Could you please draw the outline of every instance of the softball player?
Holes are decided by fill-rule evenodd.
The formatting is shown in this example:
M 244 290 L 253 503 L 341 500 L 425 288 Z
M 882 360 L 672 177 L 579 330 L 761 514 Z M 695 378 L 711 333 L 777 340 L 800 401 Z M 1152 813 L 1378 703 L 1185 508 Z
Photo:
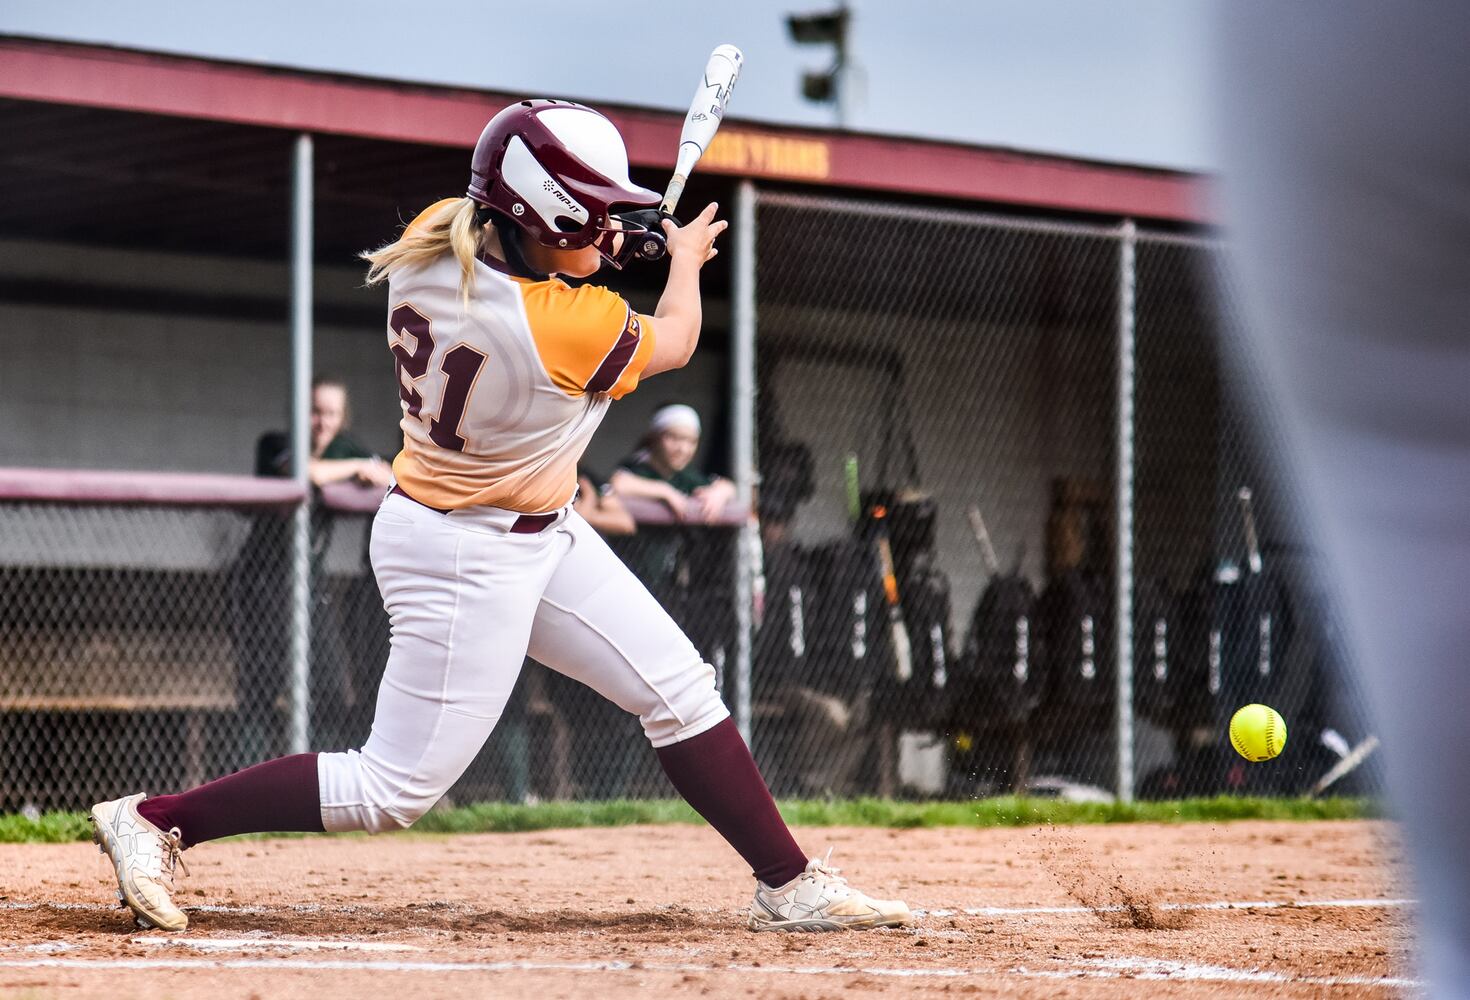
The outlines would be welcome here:
M 608 118 L 583 105 L 542 99 L 512 105 L 489 121 L 474 151 L 468 196 L 431 205 L 395 242 L 367 255 L 369 281 L 389 283 L 387 339 L 398 375 L 404 444 L 392 467 L 397 481 L 375 517 L 369 553 L 391 622 L 391 645 L 371 734 L 361 750 L 296 755 L 266 762 L 178 795 L 147 798 L 141 793 L 93 806 L 94 838 L 116 867 L 120 898 L 143 925 L 182 931 L 188 918 L 171 899 L 173 869 L 183 848 L 222 836 L 265 831 L 383 831 L 409 827 L 435 803 L 469 764 L 496 725 L 525 655 L 586 684 L 638 717 L 673 786 L 749 864 L 757 880 L 750 929 L 835 929 L 901 925 L 912 919 L 903 902 L 870 899 L 797 847 L 714 686 L 714 670 L 573 507 L 577 462 L 610 404 L 647 377 L 688 363 L 702 325 L 698 276 L 726 222 L 714 222 L 715 204 L 685 227 L 663 221 L 670 261 L 667 283 L 654 315 L 641 315 L 601 286 L 570 287 L 558 277 L 587 278 L 618 254 L 627 231 L 612 210 L 658 205 L 658 194 L 631 183 L 623 140 Z

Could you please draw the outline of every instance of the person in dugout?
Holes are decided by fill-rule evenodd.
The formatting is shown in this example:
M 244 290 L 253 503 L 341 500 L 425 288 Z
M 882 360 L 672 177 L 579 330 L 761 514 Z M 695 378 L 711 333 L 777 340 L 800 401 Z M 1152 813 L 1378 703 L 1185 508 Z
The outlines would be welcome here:
M 715 522 L 734 498 L 736 489 L 728 479 L 702 474 L 693 464 L 701 442 L 702 426 L 698 413 L 690 406 L 678 403 L 661 406 L 654 414 L 637 450 L 623 460 L 610 479 L 613 493 L 620 497 L 658 502 L 670 510 L 674 525 L 644 525 L 635 539 L 616 546 L 617 553 L 720 670 L 720 626 L 707 615 L 711 584 L 719 574 L 711 568 L 722 562 L 720 533 L 706 532 L 691 534 L 683 526 Z
M 360 443 L 348 433 L 351 413 L 347 387 L 342 380 L 329 376 L 319 376 L 312 382 L 310 415 L 311 451 L 307 474 L 315 487 L 346 480 L 387 489 L 392 483 L 392 471 L 387 462 Z M 286 432 L 273 431 L 262 435 L 257 444 L 255 475 L 287 478 L 290 474 L 290 437 Z
M 706 522 L 716 519 L 735 496 L 734 484 L 723 477 L 705 475 L 691 466 L 701 442 L 702 426 L 698 412 L 686 404 L 670 404 L 657 409 L 637 450 L 622 462 L 611 478 L 612 489 L 620 496 L 656 500 L 668 506 L 678 520 Z
M 258 515 L 231 573 L 232 605 L 232 638 L 237 650 L 236 684 L 240 715 L 238 756 L 243 762 L 283 749 L 288 649 L 285 635 L 271 623 L 285 620 L 289 595 L 286 522 L 274 512 Z M 345 747 L 367 724 L 372 684 L 357 676 L 344 635 L 346 631 L 323 583 L 323 566 L 335 524 L 329 512 L 319 503 L 312 506 L 310 564 L 314 602 L 311 656 L 311 729 L 314 742 Z M 351 408 L 346 382 L 334 376 L 318 375 L 311 385 L 309 479 L 314 489 L 344 481 L 385 489 L 393 483 L 390 465 L 350 434 Z M 257 476 L 283 478 L 290 477 L 291 439 L 287 432 L 267 431 L 256 442 L 254 472 Z

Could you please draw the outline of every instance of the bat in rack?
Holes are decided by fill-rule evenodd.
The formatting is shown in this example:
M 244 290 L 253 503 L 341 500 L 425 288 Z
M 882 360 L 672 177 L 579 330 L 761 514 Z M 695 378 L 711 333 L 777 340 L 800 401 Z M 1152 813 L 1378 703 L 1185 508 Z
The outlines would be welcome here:
M 1241 505 L 1249 567 L 1252 575 L 1260 575 L 1263 570 L 1263 563 L 1252 505 L 1253 492 L 1249 486 L 1241 486 L 1237 492 L 1237 499 Z
M 877 538 L 877 549 L 880 561 L 891 632 L 895 654 L 897 679 L 902 682 L 908 682 L 913 676 L 913 655 L 911 641 L 903 614 L 900 591 L 897 582 L 895 565 L 890 542 L 885 530 Z
M 890 633 L 895 655 L 896 678 L 901 682 L 908 682 L 913 676 L 913 656 L 911 640 L 904 617 L 894 558 L 885 524 L 877 530 L 875 546 L 879 561 L 888 613 Z M 849 514 L 855 523 L 861 517 L 862 509 L 859 488 L 858 456 L 850 453 L 845 460 L 845 480 L 847 489 Z M 874 518 L 880 520 L 885 516 L 884 512 L 875 510 Z
M 1310 798 L 1317 797 L 1338 781 L 1359 768 L 1380 745 L 1377 735 L 1370 735 L 1346 755 L 1325 774 L 1318 781 L 1306 795 Z
M 978 547 L 987 572 L 992 576 L 998 575 L 1000 571 L 998 559 L 984 519 L 978 504 L 972 504 L 967 511 L 967 515 L 973 536 Z
M 690 174 L 705 152 L 721 124 L 726 107 L 743 65 L 743 55 L 738 47 L 730 44 L 722 44 L 715 48 L 709 58 L 683 123 L 674 171 L 666 189 L 659 211 L 664 217 L 673 215 Z

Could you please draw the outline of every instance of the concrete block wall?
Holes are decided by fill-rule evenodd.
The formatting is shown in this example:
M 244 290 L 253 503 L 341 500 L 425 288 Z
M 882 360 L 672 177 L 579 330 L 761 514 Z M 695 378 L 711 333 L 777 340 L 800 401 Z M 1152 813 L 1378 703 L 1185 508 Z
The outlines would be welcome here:
M 212 472 L 250 474 L 258 435 L 287 426 L 289 387 L 288 271 L 286 263 L 0 240 L 0 447 L 0 465 Z M 368 446 L 389 457 L 399 448 L 399 405 L 382 327 L 386 304 L 384 292 L 362 288 L 360 268 L 317 267 L 315 292 L 318 314 L 314 348 L 316 371 L 340 376 L 348 385 L 353 407 L 353 433 Z M 587 457 L 604 475 L 633 445 L 658 401 L 685 399 L 711 416 L 723 408 L 722 305 L 711 302 L 707 352 L 685 371 L 663 375 L 615 406 Z

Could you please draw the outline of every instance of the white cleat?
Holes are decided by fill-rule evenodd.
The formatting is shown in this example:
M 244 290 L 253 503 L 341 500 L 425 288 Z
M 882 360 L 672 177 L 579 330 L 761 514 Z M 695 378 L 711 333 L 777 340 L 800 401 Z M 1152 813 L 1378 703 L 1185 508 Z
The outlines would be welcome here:
M 812 859 L 803 873 L 781 887 L 771 889 L 758 881 L 748 920 L 748 928 L 754 931 L 827 931 L 907 926 L 915 921 L 905 902 L 873 899 L 850 887 L 836 869 L 823 860 Z
M 140 794 L 97 804 L 91 810 L 90 817 L 94 828 L 93 840 L 112 861 L 118 878 L 120 901 L 132 910 L 138 923 L 144 927 L 172 931 L 187 929 L 188 917 L 171 901 L 175 865 L 182 866 L 180 832 L 176 827 L 166 833 L 139 815 L 136 807 L 146 796 Z

